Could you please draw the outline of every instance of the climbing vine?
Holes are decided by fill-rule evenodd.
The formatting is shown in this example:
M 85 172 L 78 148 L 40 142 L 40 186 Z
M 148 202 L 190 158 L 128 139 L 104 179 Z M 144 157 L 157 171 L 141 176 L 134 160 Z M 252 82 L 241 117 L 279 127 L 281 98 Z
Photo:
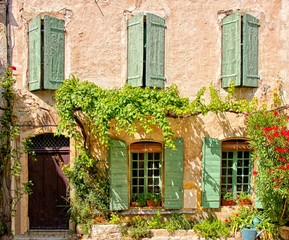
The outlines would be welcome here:
M 152 126 L 158 126 L 161 130 L 167 147 L 174 147 L 173 142 L 174 134 L 168 118 L 174 118 L 187 117 L 199 114 L 205 114 L 211 111 L 216 113 L 219 112 L 229 111 L 239 113 L 251 111 L 256 105 L 256 101 L 249 102 L 245 100 L 239 100 L 234 95 L 235 92 L 233 84 L 228 90 L 228 94 L 223 100 L 220 96 L 217 90 L 211 85 L 209 91 L 210 91 L 211 101 L 206 105 L 204 95 L 206 91 L 205 87 L 201 88 L 197 94 L 196 99 L 190 102 L 188 98 L 183 98 L 179 96 L 177 86 L 173 85 L 167 89 L 145 88 L 134 88 L 128 85 L 118 89 L 102 89 L 93 83 L 86 81 L 81 81 L 76 77 L 72 75 L 71 78 L 67 79 L 57 91 L 56 96 L 58 113 L 61 119 L 58 128 L 58 132 L 66 131 L 70 136 L 79 140 L 84 139 L 84 148 L 87 148 L 87 130 L 100 141 L 101 144 L 106 145 L 110 138 L 110 130 L 114 130 L 118 133 L 125 132 L 128 134 L 134 134 L 141 128 L 147 133 L 152 132 Z
M 30 187 L 33 182 L 21 183 L 17 182 L 12 191 L 11 186 L 11 181 L 12 177 L 19 177 L 21 168 L 20 159 L 21 154 L 30 152 L 30 141 L 23 142 L 23 147 L 12 148 L 11 142 L 17 138 L 19 134 L 19 128 L 12 123 L 17 119 L 13 114 L 13 106 L 15 97 L 15 93 L 13 88 L 15 81 L 13 77 L 13 70 L 17 69 L 13 67 L 8 67 L 4 74 L 0 79 L 0 89 L 2 90 L 0 110 L 0 171 L 0 236 L 8 234 L 11 232 L 11 218 L 16 210 L 16 204 L 25 193 L 31 193 Z

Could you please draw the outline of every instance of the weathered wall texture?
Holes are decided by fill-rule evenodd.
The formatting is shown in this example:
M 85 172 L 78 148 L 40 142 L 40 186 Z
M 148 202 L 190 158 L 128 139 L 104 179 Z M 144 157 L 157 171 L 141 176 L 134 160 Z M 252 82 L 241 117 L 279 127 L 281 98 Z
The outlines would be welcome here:
M 72 73 L 81 79 L 91 81 L 103 88 L 114 88 L 121 87 L 126 83 L 127 57 L 127 20 L 133 15 L 139 12 L 150 12 L 165 18 L 167 26 L 165 36 L 166 40 L 165 63 L 166 86 L 177 84 L 181 95 L 194 99 L 199 89 L 203 86 L 215 85 L 221 91 L 222 95 L 226 95 L 226 91 L 221 88 L 221 23 L 226 14 L 233 12 L 246 12 L 260 19 L 259 38 L 259 88 L 237 89 L 238 96 L 250 99 L 256 97 L 270 102 L 272 98 L 272 91 L 276 88 L 280 88 L 286 104 L 288 103 L 289 83 L 289 0 L 221 0 L 113 0 L 64 0 L 60 1 L 46 0 L 25 0 L 19 1 L 11 0 L 11 21 L 12 63 L 18 69 L 14 72 L 17 79 L 16 87 L 19 94 L 19 99 L 15 109 L 19 118 L 19 124 L 27 126 L 21 128 L 21 139 L 29 137 L 31 133 L 35 134 L 47 132 L 54 132 L 58 121 L 54 108 L 54 91 L 28 92 L 28 21 L 38 15 L 49 15 L 58 17 L 65 21 L 65 74 L 67 78 Z M 185 197 L 189 203 L 184 207 L 200 209 L 201 189 L 201 137 L 206 136 L 219 138 L 220 140 L 245 137 L 244 118 L 229 113 L 217 115 L 212 114 L 171 121 L 177 137 L 183 137 L 185 144 L 185 172 L 184 181 Z M 15 226 L 16 233 L 28 231 L 27 197 L 20 204 Z M 139 134 L 133 137 L 119 136 L 128 144 L 139 139 L 153 139 L 157 141 L 164 141 L 157 129 L 149 135 Z M 23 181 L 27 180 L 27 159 L 23 158 Z M 4 39 L 0 35 L 0 42 L 5 43 Z

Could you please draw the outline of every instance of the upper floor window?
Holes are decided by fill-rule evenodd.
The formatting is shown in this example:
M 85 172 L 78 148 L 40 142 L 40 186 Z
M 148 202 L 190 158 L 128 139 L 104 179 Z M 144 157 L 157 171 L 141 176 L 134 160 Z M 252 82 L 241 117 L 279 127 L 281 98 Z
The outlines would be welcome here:
M 127 73 L 128 77 L 128 83 L 135 87 L 156 87 L 163 88 L 165 78 L 164 74 L 165 48 L 165 20 L 162 18 L 153 14 L 145 14 L 141 13 L 128 20 L 128 69 Z
M 233 80 L 235 86 L 252 87 L 258 87 L 258 38 L 259 20 L 253 16 L 248 14 L 243 14 L 235 13 L 224 18 L 222 24 L 222 87 L 227 88 Z
M 39 15 L 29 22 L 29 91 L 48 89 L 53 90 L 57 89 L 59 85 L 63 82 L 64 78 L 64 21 L 50 16 L 45 16 L 43 20 Z

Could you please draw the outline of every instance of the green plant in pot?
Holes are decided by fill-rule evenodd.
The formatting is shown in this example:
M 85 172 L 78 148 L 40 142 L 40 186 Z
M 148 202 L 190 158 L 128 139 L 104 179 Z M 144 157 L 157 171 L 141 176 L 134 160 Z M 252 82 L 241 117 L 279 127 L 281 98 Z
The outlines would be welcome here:
M 147 203 L 146 199 L 147 200 L 146 194 L 142 193 L 141 193 L 137 195 L 136 198 L 136 206 L 141 207 L 147 206 L 146 205 Z
M 251 195 L 245 192 L 241 192 L 237 197 L 238 204 L 241 205 L 251 205 L 252 201 L 250 200 L 252 200 Z
M 161 204 L 162 197 L 160 193 L 148 193 L 147 196 L 147 206 L 153 207 L 158 206 L 162 205 Z
M 221 203 L 223 207 L 224 206 L 231 206 L 236 205 L 236 201 L 232 193 L 233 192 L 227 192 L 223 195 Z

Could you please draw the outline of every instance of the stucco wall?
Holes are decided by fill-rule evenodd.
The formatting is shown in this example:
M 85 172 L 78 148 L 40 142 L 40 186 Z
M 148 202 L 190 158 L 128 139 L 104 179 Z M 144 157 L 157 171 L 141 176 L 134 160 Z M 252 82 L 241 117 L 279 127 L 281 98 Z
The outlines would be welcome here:
M 234 12 L 246 12 L 255 16 L 260 20 L 259 36 L 259 88 L 237 89 L 238 96 L 250 99 L 254 97 L 270 102 L 272 98 L 272 91 L 276 88 L 280 88 L 286 104 L 288 103 L 289 51 L 289 0 L 261 0 L 257 1 L 251 0 L 132 0 L 97 0 L 64 0 L 60 1 L 48 0 L 10 0 L 11 7 L 10 22 L 10 37 L 12 45 L 11 60 L 18 70 L 14 71 L 17 81 L 16 86 L 19 97 L 15 107 L 15 111 L 19 118 L 18 124 L 22 125 L 20 140 L 30 137 L 30 133 L 35 134 L 54 131 L 59 119 L 53 107 L 55 102 L 54 91 L 48 91 L 28 92 L 28 22 L 37 15 L 51 15 L 65 20 L 65 74 L 67 78 L 72 73 L 81 79 L 91 81 L 104 88 L 122 87 L 126 82 L 127 58 L 127 20 L 133 15 L 139 12 L 151 12 L 165 18 L 166 22 L 165 71 L 167 87 L 175 83 L 178 87 L 181 95 L 193 99 L 200 88 L 212 84 L 221 90 L 222 95 L 226 95 L 226 91 L 221 88 L 221 23 L 226 14 Z M 200 209 L 201 189 L 201 137 L 206 136 L 215 137 L 221 140 L 231 138 L 241 138 L 245 136 L 244 118 L 231 113 L 217 115 L 212 114 L 181 119 L 170 120 L 177 137 L 183 137 L 185 141 L 185 165 L 184 188 L 190 194 L 191 206 Z M 27 197 L 21 203 L 16 218 L 16 232 L 23 233 L 28 229 Z M 134 136 L 117 136 L 128 143 L 141 139 L 147 138 L 163 142 L 161 133 L 157 130 L 147 136 L 141 133 Z M 27 180 L 27 158 L 22 158 L 23 167 L 22 178 Z

